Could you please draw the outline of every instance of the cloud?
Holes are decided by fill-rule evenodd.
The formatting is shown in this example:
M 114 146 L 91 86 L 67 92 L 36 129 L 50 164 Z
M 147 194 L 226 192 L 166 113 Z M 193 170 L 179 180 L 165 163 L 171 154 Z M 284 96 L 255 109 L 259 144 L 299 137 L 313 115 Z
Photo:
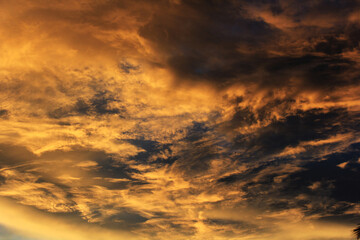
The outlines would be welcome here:
M 135 234 L 134 239 L 310 239 L 349 239 L 352 226 L 359 221 L 358 204 L 359 197 L 351 186 L 358 183 L 359 160 L 359 46 L 358 1 L 312 1 L 274 0 L 250 1 L 237 0 L 213 1 L 163 0 L 153 1 L 93 0 L 48 2 L 15 0 L 0 3 L 0 124 L 0 196 L 0 206 L 4 211 L 1 224 L 15 233 L 37 239 L 102 239 L 131 238 Z

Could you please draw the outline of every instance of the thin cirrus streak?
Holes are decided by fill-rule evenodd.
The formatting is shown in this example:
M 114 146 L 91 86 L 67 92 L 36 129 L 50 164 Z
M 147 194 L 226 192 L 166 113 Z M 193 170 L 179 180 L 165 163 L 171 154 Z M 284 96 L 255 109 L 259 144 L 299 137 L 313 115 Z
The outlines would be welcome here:
M 360 221 L 359 209 L 360 132 L 359 59 L 360 45 L 359 2 L 355 0 L 344 1 L 330 0 L 309 1 L 281 0 L 255 1 L 233 0 L 173 0 L 129 1 L 125 0 L 35 1 L 0 1 L 0 228 L 0 239 L 54 239 L 130 239 L 139 240 L 172 239 L 215 240 L 226 239 L 311 240 L 352 239 L 352 230 Z

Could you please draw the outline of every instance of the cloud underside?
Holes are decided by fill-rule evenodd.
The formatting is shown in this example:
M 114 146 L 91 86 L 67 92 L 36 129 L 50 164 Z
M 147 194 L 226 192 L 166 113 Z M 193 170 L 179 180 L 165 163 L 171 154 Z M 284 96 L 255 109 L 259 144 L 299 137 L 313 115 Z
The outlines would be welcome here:
M 66 239 L 279 239 L 351 239 L 351 230 L 360 220 L 359 172 L 360 168 L 360 101 L 359 97 L 360 7 L 358 1 L 295 1 L 291 0 L 247 1 L 189 1 L 185 0 L 129 1 L 26 1 L 16 0 L 9 2 L 0 2 L 0 168 L 0 224 L 0 239 Z

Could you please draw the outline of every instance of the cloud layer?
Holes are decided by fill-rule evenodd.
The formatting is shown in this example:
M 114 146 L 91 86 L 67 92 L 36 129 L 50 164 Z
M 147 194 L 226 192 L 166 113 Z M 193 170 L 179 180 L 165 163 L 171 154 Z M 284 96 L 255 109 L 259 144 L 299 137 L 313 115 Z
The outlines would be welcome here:
M 124 0 L 30 1 L 15 0 L 10 2 L 0 1 L 0 132 L 0 207 L 3 213 L 0 218 L 0 238 L 20 239 L 20 235 L 28 239 L 236 239 L 324 239 L 351 239 L 351 230 L 360 220 L 359 210 L 360 132 L 359 78 L 360 29 L 359 20 L 360 6 L 358 1 L 319 0 L 315 1 L 269 0 L 256 1 L 228 0 L 222 1 L 184 0 L 128 1 Z

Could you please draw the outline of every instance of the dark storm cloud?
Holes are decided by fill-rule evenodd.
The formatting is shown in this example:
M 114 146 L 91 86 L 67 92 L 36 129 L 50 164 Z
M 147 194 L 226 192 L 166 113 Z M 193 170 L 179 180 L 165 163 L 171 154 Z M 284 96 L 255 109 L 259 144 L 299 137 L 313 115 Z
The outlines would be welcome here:
M 209 83 L 219 88 L 228 87 L 236 83 L 247 84 L 254 84 L 270 91 L 280 88 L 296 88 L 288 93 L 295 94 L 305 90 L 314 90 L 320 92 L 336 91 L 340 87 L 359 84 L 359 76 L 355 62 L 338 54 L 359 47 L 358 25 L 348 23 L 349 14 L 359 5 L 356 1 L 343 2 L 337 1 L 317 1 L 316 3 L 292 1 L 288 3 L 281 1 L 257 1 L 250 3 L 239 1 L 183 1 L 175 8 L 170 6 L 164 7 L 168 10 L 161 14 L 154 14 L 149 23 L 140 28 L 139 33 L 153 44 L 166 58 L 166 65 L 175 73 L 178 82 L 185 82 L 189 81 Z M 247 9 L 268 6 L 272 14 L 286 16 L 301 25 L 287 30 L 280 29 L 263 19 L 251 16 Z M 324 28 L 318 31 L 302 22 L 315 13 L 324 18 L 331 16 L 337 16 L 342 27 L 338 29 Z M 307 36 L 299 36 L 301 40 L 297 44 L 293 38 L 298 28 L 303 28 Z M 295 86 L 291 79 L 295 77 L 299 79 Z M 324 53 L 328 56 L 318 56 L 318 53 Z M 276 51 L 278 55 L 272 53 Z
M 289 81 L 291 77 L 297 77 L 302 80 L 297 87 L 297 91 L 308 90 L 315 90 L 321 92 L 327 90 L 336 90 L 337 87 L 352 85 L 360 81 L 356 78 L 347 77 L 346 74 L 351 72 L 355 66 L 355 62 L 339 57 L 323 57 L 311 55 L 305 55 L 298 57 L 278 57 L 265 60 L 266 64 L 265 67 L 268 78 L 263 80 L 262 83 L 265 87 L 286 87 L 290 87 L 291 85 Z
M 309 0 L 299 2 L 295 0 L 289 2 L 288 7 L 288 14 L 296 20 L 301 21 L 310 16 L 316 15 L 326 17 L 337 17 L 340 23 L 343 21 L 346 21 L 346 17 L 355 9 L 359 7 L 359 2 L 355 0 L 344 1 L 338 0 L 323 0 L 314 2 Z M 279 1 L 283 3 L 286 1 Z
M 254 57 L 250 58 L 246 55 L 240 54 L 236 51 L 240 44 L 244 44 L 250 48 L 256 47 L 261 53 L 261 48 L 271 39 L 275 40 L 275 30 L 261 20 L 253 20 L 245 18 L 241 16 L 241 10 L 239 6 L 235 6 L 229 1 L 184 1 L 181 5 L 169 10 L 168 13 L 154 16 L 151 21 L 140 29 L 140 35 L 153 42 L 158 49 L 166 54 L 168 67 L 169 66 L 179 78 L 192 79 L 196 81 L 202 81 L 206 79 L 212 82 L 219 87 L 226 84 L 227 81 L 239 75 L 245 75 L 253 73 L 257 68 L 258 59 Z M 183 11 L 189 12 L 187 15 L 179 14 Z
M 236 83 L 247 84 L 251 83 L 271 90 L 278 87 L 285 88 L 290 87 L 290 78 L 295 77 L 302 78 L 296 90 L 304 89 L 306 90 L 314 88 L 318 91 L 331 90 L 340 86 L 357 84 L 359 77 L 347 75 L 356 69 L 352 60 L 338 54 L 359 48 L 359 25 L 349 22 L 348 18 L 359 5 L 356 1 L 332 1 L 328 0 L 312 2 L 308 1 L 255 1 L 250 3 L 245 1 L 180 1 L 178 5 L 165 1 L 154 1 L 141 7 L 125 1 L 109 1 L 89 4 L 86 9 L 78 10 L 60 9 L 54 8 L 34 9 L 25 14 L 30 20 L 40 18 L 49 21 L 68 21 L 78 25 L 86 24 L 101 29 L 123 29 L 127 26 L 116 20 L 106 18 L 107 14 L 112 14 L 118 10 L 131 12 L 131 16 L 138 20 L 138 33 L 150 43 L 164 57 L 166 61 L 152 62 L 156 66 L 165 67 L 175 75 L 178 82 L 202 82 L 209 83 L 219 88 L 228 87 Z M 280 28 L 261 16 L 253 16 L 253 9 L 268 10 L 275 16 L 282 16 L 298 24 L 286 30 Z M 105 48 L 110 52 L 115 52 L 114 48 L 90 34 L 83 33 L 82 38 L 89 39 L 80 47 L 95 46 Z M 306 19 L 316 16 L 324 21 L 337 19 L 338 27 L 314 27 L 307 24 Z M 118 64 L 120 70 L 126 74 L 138 70 L 138 66 L 125 61 Z M 317 53 L 324 53 L 328 56 L 318 56 Z M 304 32 L 304 36 L 297 34 L 298 31 Z M 79 33 L 74 34 L 74 39 Z M 322 89 L 325 84 L 327 89 Z

